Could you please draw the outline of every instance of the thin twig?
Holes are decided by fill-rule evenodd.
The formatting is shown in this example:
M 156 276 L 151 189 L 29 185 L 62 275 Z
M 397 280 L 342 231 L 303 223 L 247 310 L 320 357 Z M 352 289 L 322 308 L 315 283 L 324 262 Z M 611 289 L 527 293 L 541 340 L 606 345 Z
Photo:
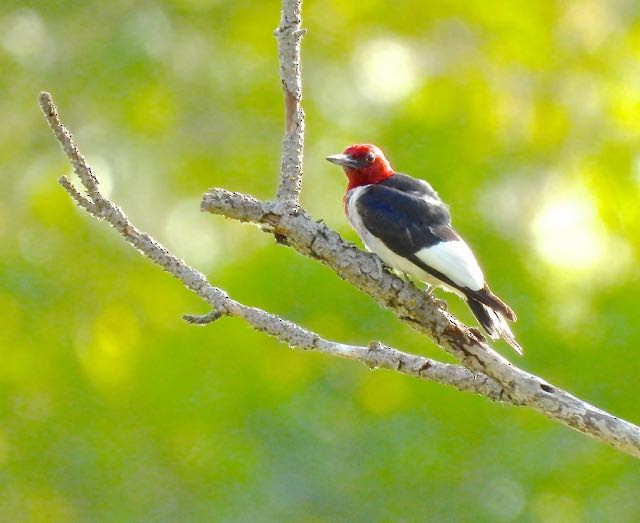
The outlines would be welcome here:
M 51 96 L 48 92 L 41 92 L 39 99 L 40 106 L 44 113 L 46 119 L 70 161 L 74 170 L 80 178 L 87 191 L 88 195 L 93 202 L 97 204 L 101 197 L 98 188 L 98 182 L 91 170 L 87 165 L 85 159 L 79 151 L 72 137 L 60 122 L 56 106 L 52 103 Z M 64 187 L 66 182 L 61 182 Z
M 213 323 L 223 316 L 219 311 L 214 310 L 202 315 L 198 315 L 184 314 L 183 319 L 188 323 L 195 325 L 207 325 Z
M 93 213 L 97 212 L 97 208 L 95 204 L 90 200 L 79 192 L 77 190 L 70 180 L 66 176 L 62 176 L 58 180 L 60 184 L 67 192 L 71 196 L 74 201 L 88 212 Z

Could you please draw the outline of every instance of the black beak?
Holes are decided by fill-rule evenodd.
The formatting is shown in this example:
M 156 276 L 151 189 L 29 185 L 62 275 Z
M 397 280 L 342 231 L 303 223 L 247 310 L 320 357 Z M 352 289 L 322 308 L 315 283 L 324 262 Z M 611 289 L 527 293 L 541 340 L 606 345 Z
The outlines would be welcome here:
M 332 163 L 343 166 L 343 167 L 356 168 L 360 167 L 360 162 L 357 160 L 347 155 L 343 154 L 337 154 L 331 155 L 326 157 L 326 160 Z

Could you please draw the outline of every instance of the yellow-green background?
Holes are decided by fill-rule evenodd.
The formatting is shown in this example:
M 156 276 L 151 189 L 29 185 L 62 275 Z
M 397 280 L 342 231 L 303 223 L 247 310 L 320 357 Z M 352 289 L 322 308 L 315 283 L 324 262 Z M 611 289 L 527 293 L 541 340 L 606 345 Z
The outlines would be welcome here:
M 528 410 L 492 404 L 482 398 L 321 355 L 292 351 L 232 318 L 201 329 L 184 324 L 181 314 L 207 312 L 202 302 L 128 246 L 113 231 L 77 210 L 55 181 L 70 168 L 41 117 L 36 103 L 39 90 L 51 90 L 64 118 L 107 191 L 133 221 L 241 301 L 281 314 L 334 340 L 362 344 L 376 338 L 401 349 L 446 359 L 441 352 L 315 261 L 301 257 L 252 227 L 198 212 L 199 197 L 208 187 L 219 186 L 270 198 L 276 190 L 283 122 L 274 30 L 280 15 L 277 1 L 3 1 L 0 16 L 0 521 L 441 521 L 632 522 L 640 520 L 640 463 Z M 451 206 L 456 226 L 474 248 L 495 291 L 513 306 L 520 318 L 515 329 L 527 355 L 517 364 L 628 420 L 640 422 L 638 401 L 640 281 L 638 277 L 640 158 L 640 8 L 633 0 L 541 1 L 304 1 L 304 79 L 307 126 L 303 202 L 314 215 L 356 242 L 342 214 L 343 173 L 322 159 L 353 142 L 375 142 L 385 150 L 397 169 L 428 179 Z M 473 320 L 457 298 L 449 297 L 450 309 L 467 321 Z

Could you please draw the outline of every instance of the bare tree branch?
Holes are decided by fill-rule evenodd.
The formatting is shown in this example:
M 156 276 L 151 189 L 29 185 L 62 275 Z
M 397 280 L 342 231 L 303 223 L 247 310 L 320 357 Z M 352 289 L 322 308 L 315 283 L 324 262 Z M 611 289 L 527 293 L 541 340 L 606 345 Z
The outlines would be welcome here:
M 94 217 L 107 222 L 115 229 L 136 249 L 175 277 L 214 308 L 213 312 L 200 316 L 187 315 L 185 319 L 191 323 L 202 324 L 210 323 L 224 315 L 242 318 L 255 329 L 267 333 L 293 348 L 316 351 L 362 362 L 371 368 L 391 369 L 413 377 L 452 386 L 462 391 L 475 392 L 495 401 L 502 399 L 503 388 L 490 378 L 457 365 L 446 364 L 424 357 L 408 354 L 375 342 L 365 347 L 339 343 L 326 340 L 317 334 L 289 321 L 260 309 L 244 305 L 230 298 L 226 292 L 211 285 L 203 274 L 189 266 L 144 232 L 139 231 L 116 205 L 101 194 L 97 180 L 73 140 L 71 135 L 61 122 L 49 93 L 42 93 L 39 101 L 44 114 L 80 180 L 90 199 L 82 194 L 65 176 L 61 180 L 61 184 L 76 203 Z
M 278 41 L 280 73 L 284 93 L 285 109 L 285 131 L 281 164 L 280 184 L 277 196 L 278 207 L 284 209 L 288 207 L 295 208 L 298 204 L 302 183 L 303 165 L 304 129 L 304 113 L 301 107 L 302 93 L 301 68 L 301 41 L 305 31 L 301 27 L 301 8 L 302 0 L 283 0 L 280 25 L 275 32 Z
M 117 206 L 100 194 L 97 181 L 67 131 L 60 122 L 55 108 L 48 93 L 41 94 L 40 106 L 87 192 L 85 197 L 65 177 L 60 181 L 75 202 L 95 217 L 105 220 L 121 233 L 130 244 L 181 281 L 210 305 L 214 311 L 203 316 L 187 316 L 190 322 L 206 324 L 225 314 L 240 317 L 256 329 L 267 333 L 292 347 L 322 352 L 361 361 L 370 366 L 392 369 L 405 374 L 451 385 L 461 390 L 472 391 L 516 405 L 526 405 L 553 419 L 609 444 L 635 457 L 640 457 L 640 428 L 595 407 L 513 365 L 490 347 L 478 330 L 467 327 L 445 311 L 438 300 L 383 269 L 378 258 L 351 245 L 329 228 L 311 219 L 299 205 L 302 171 L 304 116 L 300 106 L 302 87 L 300 70 L 301 0 L 283 0 L 282 20 L 277 32 L 281 73 L 285 97 L 285 128 L 280 185 L 276 202 L 261 202 L 250 196 L 213 188 L 203 198 L 201 209 L 231 218 L 254 223 L 303 254 L 315 258 L 333 269 L 338 275 L 375 299 L 378 303 L 392 311 L 399 319 L 431 338 L 461 362 L 464 366 L 450 365 L 395 350 L 378 343 L 363 347 L 330 342 L 297 325 L 265 311 L 244 305 L 231 299 L 226 292 L 211 285 L 201 273 L 190 267 L 146 234 L 136 229 Z

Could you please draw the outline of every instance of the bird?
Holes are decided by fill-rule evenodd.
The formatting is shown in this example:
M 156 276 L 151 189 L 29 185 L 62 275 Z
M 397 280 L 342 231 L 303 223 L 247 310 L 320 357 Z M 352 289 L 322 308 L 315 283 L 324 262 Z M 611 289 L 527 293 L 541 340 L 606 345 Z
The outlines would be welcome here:
M 380 148 L 372 144 L 355 144 L 347 147 L 342 153 L 327 156 L 326 160 L 342 167 L 348 179 L 344 207 L 348 220 L 369 251 L 374 253 L 387 265 L 428 285 L 429 293 L 435 286 L 456 294 L 465 300 L 478 322 L 493 340 L 501 338 L 519 354 L 523 352 L 507 322 L 517 320 L 513 310 L 492 292 L 470 247 L 452 227 L 449 209 L 429 183 L 395 171 Z

